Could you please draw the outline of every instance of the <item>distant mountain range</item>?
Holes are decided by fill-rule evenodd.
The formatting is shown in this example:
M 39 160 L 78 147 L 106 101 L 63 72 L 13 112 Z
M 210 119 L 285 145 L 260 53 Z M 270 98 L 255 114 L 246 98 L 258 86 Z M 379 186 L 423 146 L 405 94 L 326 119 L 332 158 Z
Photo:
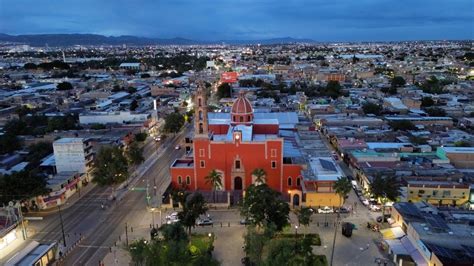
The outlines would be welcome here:
M 309 39 L 297 39 L 289 37 L 257 40 L 229 40 L 203 41 L 180 38 L 163 39 L 159 38 L 149 38 L 133 36 L 106 36 L 94 34 L 48 34 L 26 35 L 15 35 L 1 34 L 0 32 L 0 42 L 9 42 L 20 43 L 40 47 L 48 45 L 53 47 L 60 46 L 85 45 L 120 45 L 124 44 L 129 45 L 183 45 L 206 44 L 237 44 L 241 45 L 248 44 L 275 44 L 298 43 L 311 43 L 316 41 Z

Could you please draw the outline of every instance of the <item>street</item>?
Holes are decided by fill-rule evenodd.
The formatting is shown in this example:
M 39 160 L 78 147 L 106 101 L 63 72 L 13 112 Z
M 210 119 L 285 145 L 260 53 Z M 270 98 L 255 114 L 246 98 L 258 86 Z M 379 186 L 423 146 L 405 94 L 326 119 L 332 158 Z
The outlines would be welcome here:
M 125 222 L 131 228 L 153 223 L 150 215 L 146 210 L 145 191 L 131 191 L 127 188 L 116 191 L 117 201 L 110 201 L 111 188 L 96 186 L 74 204 L 61 211 L 67 247 L 61 252 L 67 255 L 64 261 L 64 265 L 97 265 L 104 257 L 125 230 Z M 149 144 L 145 147 L 145 162 L 136 169 L 136 179 L 131 181 L 128 187 L 146 187 L 147 181 L 150 185 L 155 183 L 160 194 L 164 192 L 170 183 L 169 166 L 175 159 L 183 156 L 184 150 L 175 150 L 174 148 L 191 129 L 188 124 L 182 132 L 168 138 L 158 150 L 150 152 L 153 146 Z M 59 212 L 46 216 L 42 221 L 30 221 L 29 225 L 35 233 L 30 239 L 43 242 L 52 241 L 63 241 Z M 101 206 L 104 202 L 106 206 L 103 210 Z

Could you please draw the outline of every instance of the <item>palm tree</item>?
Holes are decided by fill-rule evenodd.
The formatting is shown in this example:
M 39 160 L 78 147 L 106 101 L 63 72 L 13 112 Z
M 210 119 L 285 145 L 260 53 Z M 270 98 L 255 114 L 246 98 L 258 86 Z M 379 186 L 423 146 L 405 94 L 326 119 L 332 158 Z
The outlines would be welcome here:
M 338 195 L 340 196 L 341 200 L 341 206 L 344 202 L 344 200 L 350 192 L 352 188 L 350 180 L 346 177 L 339 177 L 335 183 L 333 184 L 333 188 Z
M 214 204 L 215 202 L 216 204 L 216 196 L 215 191 L 221 188 L 222 188 L 222 175 L 214 169 L 205 177 L 206 183 L 206 184 L 210 183 L 212 187 L 213 191 Z
M 255 183 L 258 185 L 262 184 L 266 182 L 266 173 L 264 169 L 262 168 L 257 168 L 253 170 L 252 175 L 256 176 L 255 177 Z
M 370 190 L 373 197 L 381 201 L 382 205 L 382 216 L 384 216 L 385 204 L 389 201 L 396 201 L 400 193 L 400 185 L 395 175 L 388 175 L 376 174 L 370 184 Z M 384 219 L 381 220 L 384 221 Z

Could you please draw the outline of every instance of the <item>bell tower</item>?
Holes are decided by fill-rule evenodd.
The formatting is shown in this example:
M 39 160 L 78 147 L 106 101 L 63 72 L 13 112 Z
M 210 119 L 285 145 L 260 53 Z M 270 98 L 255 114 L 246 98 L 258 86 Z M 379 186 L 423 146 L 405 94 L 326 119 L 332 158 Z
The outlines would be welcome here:
M 196 91 L 195 98 L 195 117 L 194 121 L 195 125 L 194 124 L 195 130 L 195 137 L 203 137 L 208 138 L 208 127 L 207 104 L 207 98 L 206 93 L 204 88 L 204 84 L 200 83 Z

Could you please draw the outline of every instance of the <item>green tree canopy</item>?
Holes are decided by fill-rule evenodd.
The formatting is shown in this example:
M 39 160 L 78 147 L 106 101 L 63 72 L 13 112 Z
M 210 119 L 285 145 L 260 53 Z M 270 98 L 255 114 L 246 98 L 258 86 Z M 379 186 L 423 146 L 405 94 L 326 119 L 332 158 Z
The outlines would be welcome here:
M 178 213 L 178 218 L 180 219 L 180 223 L 188 229 L 189 236 L 191 233 L 191 229 L 195 227 L 197 218 L 198 219 L 200 215 L 202 215 L 206 213 L 208 209 L 206 201 L 201 193 L 194 193 L 189 199 L 190 194 L 186 192 L 180 192 L 184 194 L 182 194 L 180 200 L 182 207 L 182 211 Z
M 471 146 L 470 142 L 469 142 L 465 140 L 458 140 L 460 141 L 456 141 L 454 144 L 455 147 L 471 147 Z
M 229 83 L 223 83 L 218 86 L 216 96 L 218 99 L 225 98 L 230 98 L 231 96 L 231 87 Z
M 94 166 L 93 174 L 94 178 L 93 181 L 101 186 L 118 184 L 124 181 L 128 178 L 128 164 L 127 160 L 122 151 L 119 147 L 115 146 L 105 146 L 100 149 L 95 158 L 94 162 Z
M 390 121 L 389 124 L 392 129 L 396 131 L 401 131 L 412 130 L 416 129 L 415 125 L 411 122 L 408 120 L 393 120 L 395 121 Z
M 255 177 L 255 184 L 257 185 L 261 184 L 266 183 L 266 173 L 264 169 L 262 168 L 257 168 L 253 170 L 252 175 L 256 176 Z
M 400 194 L 400 184 L 396 176 L 392 175 L 388 175 L 376 174 L 370 184 L 370 191 L 373 197 L 380 200 L 383 206 L 389 201 L 396 201 Z M 382 207 L 383 215 L 386 208 Z
M 430 97 L 423 97 L 421 101 L 421 107 L 430 107 L 434 105 L 434 102 L 432 98 Z
M 36 175 L 32 172 L 24 171 L 16 172 L 9 175 L 0 175 L 0 205 L 9 203 L 9 201 L 22 200 L 28 199 L 35 196 L 42 195 L 48 193 L 46 186 L 46 181 L 44 177 Z
M 362 108 L 365 114 L 373 114 L 378 116 L 382 114 L 381 113 L 383 109 L 381 105 L 375 103 L 369 102 L 367 102 L 363 104 Z
M 214 203 L 216 202 L 215 193 L 215 191 L 221 189 L 222 187 L 222 177 L 221 173 L 217 172 L 216 169 L 214 169 L 210 171 L 210 173 L 206 176 L 205 177 L 205 183 L 207 184 L 211 184 L 213 190 L 214 198 Z
M 126 153 L 128 159 L 131 164 L 136 165 L 137 165 L 143 162 L 145 159 L 143 155 L 143 147 L 140 147 L 138 143 L 134 141 L 129 145 L 127 150 Z
M 174 133 L 179 132 L 183 125 L 184 125 L 185 119 L 184 121 L 184 116 L 178 113 L 174 112 L 166 116 L 165 121 L 164 130 L 165 132 Z
M 444 109 L 437 107 L 429 107 L 431 108 L 426 108 L 425 110 L 428 115 L 434 117 L 441 117 L 446 116 L 446 111 Z
M 28 148 L 29 151 L 27 156 L 26 159 L 32 166 L 32 167 L 36 167 L 40 164 L 42 159 L 46 156 L 52 153 L 53 153 L 53 148 L 52 143 L 48 142 L 38 142 L 38 143 L 30 145 Z
M 135 98 L 130 104 L 130 111 L 135 111 L 138 107 L 138 102 Z
M 333 188 L 338 195 L 339 195 L 341 199 L 341 203 L 343 204 L 346 197 L 350 192 L 352 188 L 352 186 L 350 180 L 346 177 L 339 177 L 335 183 L 334 182 Z
M 401 87 L 405 85 L 406 83 L 405 79 L 403 77 L 399 76 L 395 76 L 392 80 L 391 82 L 391 86 L 395 88 Z
M 241 214 L 245 217 L 249 218 L 253 223 L 259 226 L 265 226 L 269 224 L 274 224 L 277 230 L 282 230 L 284 226 L 288 225 L 289 211 L 288 203 L 284 201 L 280 198 L 280 193 L 272 189 L 266 184 L 262 184 L 257 186 L 251 185 L 247 188 L 241 209 Z
M 69 90 L 73 89 L 73 87 L 71 83 L 67 82 L 62 82 L 57 85 L 57 90 L 63 91 L 65 90 Z

